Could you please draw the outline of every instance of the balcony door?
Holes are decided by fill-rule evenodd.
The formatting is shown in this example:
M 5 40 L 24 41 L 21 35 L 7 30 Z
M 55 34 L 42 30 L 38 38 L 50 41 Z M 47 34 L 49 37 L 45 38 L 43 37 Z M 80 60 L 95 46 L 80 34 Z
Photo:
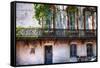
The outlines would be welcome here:
M 86 21 L 86 25 L 85 25 L 87 30 L 90 29 L 92 29 L 92 16 L 91 12 L 87 11 L 85 15 Z
M 70 24 L 69 22 L 70 25 L 69 26 L 71 30 L 74 30 L 75 28 L 75 13 L 70 13 L 70 17 L 69 15 L 70 19 Z

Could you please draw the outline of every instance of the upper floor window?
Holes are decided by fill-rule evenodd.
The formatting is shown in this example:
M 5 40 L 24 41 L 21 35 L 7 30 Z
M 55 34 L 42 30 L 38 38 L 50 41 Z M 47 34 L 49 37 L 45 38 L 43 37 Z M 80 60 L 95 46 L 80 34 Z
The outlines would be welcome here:
M 89 29 L 91 29 L 91 30 L 96 28 L 96 8 L 94 7 L 87 7 L 83 9 L 83 13 L 85 17 L 84 16 L 85 20 L 84 18 L 84 23 L 85 25 L 84 24 L 85 28 L 83 28 L 88 30 Z
M 78 25 L 77 21 L 78 23 L 78 17 L 77 19 L 78 13 L 78 8 L 75 6 L 68 6 L 66 10 L 67 10 L 67 15 L 69 20 L 68 21 L 69 25 L 69 29 L 72 30 L 77 29 Z
M 85 23 L 86 29 L 92 29 L 92 16 L 88 10 L 86 13 L 85 11 L 85 16 L 86 20 L 85 18 L 86 25 Z

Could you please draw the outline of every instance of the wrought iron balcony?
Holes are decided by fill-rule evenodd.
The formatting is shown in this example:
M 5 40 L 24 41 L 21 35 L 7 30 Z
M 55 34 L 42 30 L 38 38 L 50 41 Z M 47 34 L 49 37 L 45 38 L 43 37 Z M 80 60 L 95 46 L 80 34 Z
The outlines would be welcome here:
M 29 37 L 34 38 L 35 37 L 39 38 L 40 36 L 40 38 L 44 37 L 48 37 L 59 38 L 63 37 L 68 38 L 96 38 L 96 30 L 84 30 L 86 31 L 82 30 L 74 30 L 60 29 L 46 29 L 32 28 L 20 28 L 20 29 L 16 31 L 16 37 L 27 37 L 25 38 Z

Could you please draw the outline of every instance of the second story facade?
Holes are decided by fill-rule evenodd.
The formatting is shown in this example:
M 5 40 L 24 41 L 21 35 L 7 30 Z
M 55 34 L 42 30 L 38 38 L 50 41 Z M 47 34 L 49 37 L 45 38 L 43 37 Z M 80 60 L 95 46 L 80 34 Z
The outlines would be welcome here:
M 70 38 L 77 37 L 81 38 L 79 37 L 86 38 L 84 37 L 96 38 L 97 21 L 97 7 L 93 6 L 83 6 L 85 7 L 77 6 L 72 6 L 68 5 L 70 6 L 64 5 L 65 6 L 59 5 L 44 5 L 48 7 L 43 7 L 45 6 L 41 4 L 37 5 L 33 4 L 35 5 L 28 5 L 28 7 L 26 3 L 27 8 L 26 10 L 25 5 L 24 3 L 24 7 L 22 3 L 21 6 L 23 7 L 18 7 L 17 5 L 17 16 L 16 20 L 17 24 L 16 31 L 16 36 L 19 37 L 55 37 L 53 38 L 62 37 L 68 37 Z M 41 11 L 39 11 L 40 8 L 38 7 L 41 7 Z M 18 14 L 19 12 L 23 14 Z M 48 8 L 46 9 L 44 10 L 44 8 Z M 43 9 L 44 11 L 42 11 Z M 31 15 L 32 14 L 34 15 Z M 29 24 L 26 24 L 27 23 Z M 26 26 L 27 25 L 29 26 Z

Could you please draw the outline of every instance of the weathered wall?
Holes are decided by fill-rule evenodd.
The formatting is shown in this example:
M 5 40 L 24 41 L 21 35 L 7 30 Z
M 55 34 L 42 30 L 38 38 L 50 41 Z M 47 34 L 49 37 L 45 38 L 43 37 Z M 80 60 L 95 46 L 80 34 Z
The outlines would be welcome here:
M 26 65 L 29 64 L 43 64 L 44 62 L 43 49 L 44 48 L 39 46 L 41 45 L 38 44 L 34 45 L 30 43 L 29 45 L 25 45 L 25 43 L 23 42 L 17 42 L 16 48 L 17 52 L 16 55 L 17 53 L 17 60 L 18 64 Z M 30 53 L 31 51 L 32 46 L 36 46 L 35 49 L 35 53 Z
M 30 42 L 31 43 L 27 44 L 26 43 L 22 41 L 18 41 L 16 45 L 16 55 L 17 53 L 16 58 L 18 66 L 20 64 L 21 65 L 36 64 L 44 64 L 45 58 L 45 52 L 44 47 L 47 46 L 51 46 L 52 44 L 52 49 L 53 47 L 52 52 L 53 56 L 52 54 L 53 58 L 52 56 L 53 63 L 58 63 L 69 62 L 73 62 L 77 60 L 74 58 L 70 58 L 70 44 L 74 44 L 78 45 L 77 46 L 77 55 L 80 56 L 87 56 L 87 51 L 86 44 L 88 43 L 92 43 L 93 45 L 93 53 L 95 57 L 96 55 L 96 42 L 95 41 L 93 42 L 86 42 L 82 43 L 78 41 L 70 42 L 71 43 L 69 44 L 66 42 L 61 42 L 57 41 L 54 45 L 54 41 L 47 42 L 43 42 L 41 46 L 39 42 L 38 42 L 34 44 Z M 31 52 L 31 48 L 35 48 L 35 53 L 29 53 Z
M 64 43 L 58 42 L 54 45 L 56 46 L 53 46 L 53 63 L 60 63 L 69 61 L 69 57 L 70 55 L 69 52 L 70 54 L 69 49 L 69 45 L 68 47 L 67 43 Z

